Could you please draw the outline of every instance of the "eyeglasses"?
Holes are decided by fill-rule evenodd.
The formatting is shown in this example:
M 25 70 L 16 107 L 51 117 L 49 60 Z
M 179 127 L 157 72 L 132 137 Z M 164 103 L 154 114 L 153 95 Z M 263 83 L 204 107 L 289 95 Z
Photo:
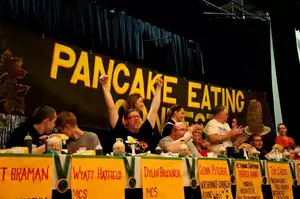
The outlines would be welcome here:
M 178 128 L 180 129 L 176 129 L 176 131 L 187 131 L 187 129 L 185 128 Z
M 133 115 L 131 116 L 130 116 L 126 119 L 139 118 L 141 117 L 138 115 Z

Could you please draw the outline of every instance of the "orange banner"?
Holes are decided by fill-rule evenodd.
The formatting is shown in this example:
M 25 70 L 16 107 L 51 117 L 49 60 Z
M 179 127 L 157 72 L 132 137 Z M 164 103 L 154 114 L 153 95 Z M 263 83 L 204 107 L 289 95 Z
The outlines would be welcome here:
M 236 199 L 243 199 L 248 198 L 263 199 L 262 191 L 261 186 L 261 173 L 260 162 L 258 161 L 244 161 L 240 160 L 242 161 L 235 161 L 234 174 L 235 172 L 236 181 L 235 179 L 236 185 Z
M 267 161 L 267 167 L 269 182 L 271 186 L 272 193 L 273 199 L 283 199 L 281 198 L 293 199 L 292 184 L 292 180 L 291 173 L 288 162 L 271 162 Z
M 198 169 L 200 185 L 201 195 L 202 199 L 209 199 L 222 198 L 231 199 L 233 198 L 231 188 L 230 174 L 228 166 L 227 160 L 215 159 L 198 159 Z
M 182 166 L 182 159 L 174 158 L 151 158 L 143 157 L 141 161 L 142 169 L 142 174 L 143 196 L 144 199 L 175 199 L 184 199 L 184 188 Z
M 119 157 L 93 156 L 72 156 L 71 182 L 72 196 L 73 199 L 93 199 L 97 198 L 106 199 L 125 199 L 125 182 L 126 174 L 123 160 Z
M 53 159 L 53 155 L 44 155 L 22 154 L 0 154 L 0 163 L 1 161 L 0 170 L 0 198 L 6 199 L 27 198 L 33 198 L 48 199 L 52 198 L 52 179 Z

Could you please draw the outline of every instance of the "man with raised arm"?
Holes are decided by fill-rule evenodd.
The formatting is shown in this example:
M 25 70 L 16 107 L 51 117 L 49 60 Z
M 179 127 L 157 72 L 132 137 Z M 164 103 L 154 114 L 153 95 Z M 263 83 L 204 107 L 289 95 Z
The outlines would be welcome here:
M 114 130 L 116 138 L 123 138 L 123 140 L 127 140 L 127 136 L 131 136 L 135 138 L 139 141 L 143 141 L 147 143 L 152 151 L 157 143 L 153 143 L 153 130 L 155 126 L 157 114 L 158 114 L 158 110 L 160 106 L 161 98 L 161 93 L 163 81 L 160 77 L 156 81 L 156 88 L 149 112 L 145 121 L 143 122 L 137 110 L 132 108 L 128 110 L 122 115 L 119 116 L 118 111 L 115 106 L 114 101 L 110 92 L 107 86 L 108 77 L 107 75 L 103 75 L 98 79 L 102 85 L 105 103 L 108 109 L 109 117 L 109 121 L 111 126 Z M 122 119 L 124 116 L 124 125 Z

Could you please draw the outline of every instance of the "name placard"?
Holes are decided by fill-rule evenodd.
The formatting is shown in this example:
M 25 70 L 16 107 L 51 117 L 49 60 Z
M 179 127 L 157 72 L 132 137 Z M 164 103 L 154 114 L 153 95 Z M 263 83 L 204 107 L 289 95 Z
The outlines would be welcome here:
M 24 198 L 29 198 L 52 199 L 52 179 L 53 159 L 53 155 L 44 155 L 22 154 L 0 154 L 0 188 L 1 198 L 9 199 Z
M 260 162 L 258 161 L 244 161 L 240 160 L 242 161 L 235 161 L 235 166 L 234 168 L 236 180 L 235 179 L 236 185 L 236 199 L 244 199 L 248 198 L 263 199 L 262 191 L 261 186 L 261 173 Z
M 119 157 L 93 156 L 72 156 L 71 182 L 72 196 L 73 199 L 92 199 L 97 198 L 106 199 L 125 199 L 125 182 L 126 174 L 123 160 Z
M 204 199 L 211 199 L 220 198 L 233 199 L 231 188 L 230 174 L 227 161 L 226 160 L 216 159 L 198 159 L 198 169 L 200 186 L 201 194 L 201 198 Z
M 143 197 L 145 199 L 154 199 L 152 198 L 159 199 L 184 199 L 184 188 L 182 166 L 182 159 L 176 158 L 156 158 L 142 157 L 141 162 L 142 168 L 142 175 Z
M 292 185 L 292 180 L 291 173 L 288 162 L 271 162 L 267 161 L 267 167 L 269 183 L 270 183 L 272 192 L 273 199 L 291 199 L 293 198 Z

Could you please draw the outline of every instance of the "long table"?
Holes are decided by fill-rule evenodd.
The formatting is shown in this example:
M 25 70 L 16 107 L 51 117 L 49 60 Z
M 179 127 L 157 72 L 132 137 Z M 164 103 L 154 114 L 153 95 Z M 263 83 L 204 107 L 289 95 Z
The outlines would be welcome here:
M 137 190 L 139 188 L 142 188 L 141 175 L 141 157 L 135 157 L 135 177 L 137 181 L 136 186 Z M 189 187 L 190 185 L 190 180 L 185 159 L 182 159 L 182 164 L 184 179 L 184 185 L 185 187 Z M 55 189 L 57 182 L 57 173 L 55 169 L 54 169 L 53 172 L 53 189 Z M 264 168 L 266 170 L 265 175 L 266 173 L 266 177 L 268 177 L 268 173 L 266 169 L 266 162 L 265 160 L 261 160 L 261 164 Z M 61 164 L 64 165 L 66 155 L 60 155 Z M 72 167 L 70 165 L 67 179 L 70 183 L 71 179 L 70 175 L 71 169 Z M 127 158 L 130 165 L 131 167 L 131 157 L 128 156 Z M 199 186 L 199 178 L 197 174 L 196 177 L 197 183 Z M 196 165 L 195 171 L 196 175 L 198 172 L 198 168 Z M 129 188 L 127 179 L 126 182 L 126 188 Z M 189 161 L 191 165 L 192 163 L 192 158 L 189 158 Z M 55 168 L 55 164 L 53 160 L 53 164 L 54 168 Z M 296 171 L 296 176 L 298 176 L 297 169 Z M 295 164 L 291 164 L 293 165 L 294 168 L 295 166 Z M 69 182 L 69 188 L 70 186 L 71 182 L 70 184 Z M 231 158 L 230 161 L 233 161 Z M 297 180 L 300 182 L 300 179 Z M 196 158 L 195 158 L 196 160 L 198 159 Z M 129 177 L 127 176 L 126 176 L 127 178 Z
M 72 158 L 74 162 L 75 160 L 72 156 L 66 180 L 68 181 L 68 189 L 66 193 L 61 193 L 56 189 L 58 180 L 55 161 L 53 157 L 48 155 L 48 161 L 47 165 L 53 163 L 53 168 L 52 173 L 49 173 L 49 178 L 51 178 L 50 185 L 52 182 L 52 198 L 58 199 L 63 198 L 65 199 L 72 198 L 72 192 L 71 188 L 72 186 L 71 182 L 72 166 Z M 125 198 L 142 198 L 143 194 L 142 187 L 143 189 L 142 178 L 142 157 L 135 157 L 135 173 L 136 185 L 134 189 L 131 189 L 128 184 L 128 178 L 127 173 L 124 182 L 125 186 Z M 190 178 L 185 158 L 181 159 L 183 160 L 177 159 L 177 161 L 181 161 L 182 169 L 182 173 L 184 189 L 185 198 L 188 199 L 201 198 L 199 183 L 198 167 L 196 163 L 195 172 L 195 177 L 198 185 L 196 189 L 192 189 L 190 186 Z M 271 189 L 269 184 L 262 184 L 262 192 L 265 199 L 272 198 L 272 194 Z M 295 199 L 299 197 L 300 191 L 300 186 L 293 186 L 293 194 Z M 84 157 L 86 163 L 90 164 L 93 160 L 100 157 L 88 156 Z M 268 177 L 268 173 L 266 165 L 266 161 L 260 161 L 260 165 L 264 168 L 265 172 L 265 176 Z M 67 155 L 59 155 L 60 161 L 63 168 L 66 160 Z M 235 198 L 235 193 L 236 187 L 234 182 L 231 187 L 232 188 L 233 198 Z M 19 156 L 6 154 L 6 161 L 10 162 L 9 160 L 13 157 Z M 18 160 L 15 159 L 13 164 L 9 163 L 15 167 L 18 167 Z M 233 163 L 234 159 L 221 159 L 225 161 L 227 166 L 227 161 Z M 189 160 L 191 166 L 194 159 L 197 164 L 197 158 L 193 159 L 189 157 Z M 295 171 L 296 171 L 295 175 L 300 182 L 300 174 L 299 176 L 296 168 Z M 25 162 L 27 157 L 31 157 L 31 155 L 24 155 L 23 160 Z M 132 156 L 127 158 L 129 164 L 131 165 Z M 291 165 L 294 169 L 298 163 L 293 162 Z M 110 161 L 114 161 L 106 158 L 108 162 L 107 164 L 110 168 Z M 105 164 L 101 160 L 100 165 Z M 1 160 L 0 163 L 0 171 L 2 171 L 1 168 Z M 41 158 L 46 157 L 41 155 Z M 44 161 L 42 159 L 37 161 Z M 27 165 L 30 165 L 30 160 L 29 162 Z M 171 186 L 170 191 L 173 190 Z M 81 165 L 81 159 L 80 161 L 80 167 Z M 218 160 L 217 158 L 213 160 Z M 75 161 L 73 165 L 75 166 Z M 99 164 L 97 162 L 96 166 Z M 96 164 L 91 164 L 93 166 Z M 232 163 L 228 165 L 233 165 Z M 97 161 L 99 162 L 99 158 Z M 1 193 L 0 196 L 1 199 Z

